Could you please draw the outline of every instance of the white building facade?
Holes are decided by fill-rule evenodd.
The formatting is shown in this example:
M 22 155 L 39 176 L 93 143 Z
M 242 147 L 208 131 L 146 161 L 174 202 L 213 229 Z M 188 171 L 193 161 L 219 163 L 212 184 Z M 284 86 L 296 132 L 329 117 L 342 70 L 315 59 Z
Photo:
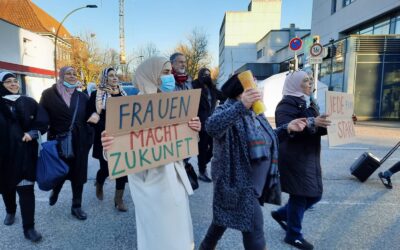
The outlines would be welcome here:
M 0 19 L 0 34 L 2 38 L 0 41 L 0 71 L 10 71 L 17 74 L 21 83 L 23 94 L 30 96 L 39 101 L 42 91 L 51 86 L 54 82 L 54 44 L 50 38 L 42 36 L 19 27 L 4 20 Z
M 252 0 L 249 5 L 248 11 L 238 12 L 226 12 L 220 30 L 219 59 L 219 69 L 220 71 L 218 80 L 219 84 L 223 84 L 237 69 L 247 63 L 257 61 L 257 48 L 256 43 L 271 30 L 280 28 L 281 14 L 281 0 Z

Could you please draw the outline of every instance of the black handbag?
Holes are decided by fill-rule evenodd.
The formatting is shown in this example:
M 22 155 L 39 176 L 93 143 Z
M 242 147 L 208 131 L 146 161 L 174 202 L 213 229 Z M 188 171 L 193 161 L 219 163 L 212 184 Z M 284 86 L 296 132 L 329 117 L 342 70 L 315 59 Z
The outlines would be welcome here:
M 199 188 L 198 179 L 197 175 L 193 167 L 190 163 L 186 164 L 185 165 L 185 169 L 189 180 L 193 190 L 195 190 Z
M 56 136 L 57 144 L 58 151 L 60 158 L 67 159 L 71 159 L 75 157 L 73 150 L 72 139 L 72 132 L 75 121 L 76 115 L 79 105 L 79 96 L 78 94 L 77 103 L 74 112 L 72 121 L 68 131 L 65 133 L 60 134 Z

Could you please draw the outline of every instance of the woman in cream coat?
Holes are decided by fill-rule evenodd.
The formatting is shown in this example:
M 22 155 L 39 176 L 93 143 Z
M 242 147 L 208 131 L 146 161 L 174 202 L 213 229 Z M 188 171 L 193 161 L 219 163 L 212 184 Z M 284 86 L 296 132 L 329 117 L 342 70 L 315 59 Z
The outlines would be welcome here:
M 161 249 L 172 250 L 185 250 L 194 249 L 193 230 L 188 198 L 193 192 L 182 161 L 177 161 L 165 165 L 128 176 L 128 181 L 135 207 L 135 213 L 137 228 L 137 242 L 139 250 L 157 250 Z M 171 72 L 172 69 L 171 64 L 166 58 L 160 57 L 152 57 L 141 64 L 136 70 L 135 81 L 139 89 L 141 94 L 152 94 L 152 93 L 173 91 L 174 87 L 174 82 Z M 105 150 L 109 149 L 113 142 L 113 138 L 103 132 L 102 144 Z M 189 127 L 196 131 L 200 131 L 201 125 L 199 118 L 195 117 L 189 123 Z

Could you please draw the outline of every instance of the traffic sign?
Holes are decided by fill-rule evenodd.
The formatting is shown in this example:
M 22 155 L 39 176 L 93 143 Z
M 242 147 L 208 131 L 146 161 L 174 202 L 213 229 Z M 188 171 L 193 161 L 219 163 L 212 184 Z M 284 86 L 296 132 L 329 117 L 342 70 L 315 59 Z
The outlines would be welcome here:
M 322 55 L 323 49 L 322 45 L 318 43 L 316 43 L 312 45 L 310 49 L 310 53 L 312 57 L 318 57 Z
M 289 47 L 292 51 L 296 51 L 300 49 L 301 49 L 303 43 L 301 39 L 296 37 L 292 39 L 291 39 L 289 43 Z
M 322 57 L 311 57 L 308 59 L 308 63 L 311 64 L 321 64 L 323 60 L 322 61 Z

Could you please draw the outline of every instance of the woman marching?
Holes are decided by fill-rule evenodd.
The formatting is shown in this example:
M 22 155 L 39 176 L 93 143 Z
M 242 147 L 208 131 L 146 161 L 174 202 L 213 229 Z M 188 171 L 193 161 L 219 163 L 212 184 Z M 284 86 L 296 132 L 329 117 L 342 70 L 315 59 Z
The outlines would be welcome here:
M 286 205 L 271 213 L 273 219 L 277 221 L 286 232 L 285 242 L 299 249 L 314 249 L 313 245 L 304 239 L 301 232 L 303 216 L 306 210 L 307 210 L 321 199 L 323 189 L 322 184 L 322 174 L 320 162 L 321 144 L 321 136 L 326 135 L 328 130 L 325 128 L 331 124 L 326 115 L 320 115 L 318 106 L 312 98 L 310 105 L 307 105 L 307 98 L 311 98 L 312 92 L 313 79 L 304 71 L 295 71 L 286 77 L 283 90 L 283 97 L 276 109 L 275 114 L 275 118 L 277 126 L 290 122 L 300 117 L 307 117 L 307 127 L 304 131 L 297 133 L 293 133 L 288 139 L 281 142 L 279 146 L 279 168 L 281 175 L 282 190 L 289 194 L 289 199 Z
M 194 245 L 192 223 L 190 212 L 188 194 L 192 194 L 193 191 L 184 168 L 182 161 L 177 161 L 138 173 L 129 175 L 128 178 L 131 192 L 135 207 L 135 213 L 137 229 L 137 245 L 139 250 L 156 250 L 163 249 L 186 250 L 193 249 Z M 141 94 L 151 94 L 159 92 L 170 92 L 175 90 L 175 81 L 171 71 L 172 69 L 171 64 L 166 58 L 160 57 L 154 57 L 145 61 L 137 68 L 135 78 L 136 82 Z M 105 150 L 109 150 L 113 142 L 113 137 L 108 136 L 104 131 L 102 140 L 102 144 Z M 201 124 L 198 117 L 194 117 L 188 124 L 190 128 L 198 132 L 201 128 Z
M 100 166 L 96 176 L 96 195 L 99 200 L 103 200 L 104 195 L 103 192 L 103 186 L 105 181 L 109 174 L 107 161 L 103 157 L 103 148 L 101 144 L 101 132 L 105 130 L 106 114 L 106 103 L 108 98 L 122 96 L 126 96 L 126 94 L 119 84 L 119 80 L 115 69 L 110 67 L 103 70 L 101 76 L 101 82 L 98 90 L 92 93 L 89 100 L 89 113 L 92 114 L 88 122 L 95 124 L 95 133 L 93 149 L 93 157 L 99 160 Z M 126 212 L 127 208 L 123 201 L 123 197 L 125 188 L 125 184 L 127 181 L 127 177 L 125 176 L 116 179 L 116 187 L 114 200 L 115 206 L 119 211 Z
M 88 96 L 84 93 L 80 92 L 76 90 L 78 83 L 76 70 L 71 67 L 67 66 L 62 68 L 59 73 L 59 77 L 58 82 L 43 92 L 40 103 L 47 111 L 50 119 L 50 125 L 47 136 L 48 140 L 55 140 L 61 135 L 69 131 L 76 108 L 76 117 L 72 129 L 72 142 L 74 158 L 70 159 L 64 159 L 69 167 L 69 172 L 65 179 L 61 182 L 53 189 L 49 199 L 49 205 L 52 206 L 56 204 L 59 194 L 66 179 L 70 179 L 73 196 L 72 201 L 71 214 L 80 220 L 84 220 L 88 217 L 81 207 L 83 187 L 87 180 L 88 159 L 88 155 L 93 139 L 93 134 L 92 129 L 87 125 L 88 115 L 87 108 Z
M 274 131 L 263 114 L 256 115 L 252 108 L 254 102 L 261 100 L 261 93 L 256 89 L 250 89 L 244 90 L 237 74 L 229 79 L 222 87 L 223 94 L 228 97 L 224 104 L 217 107 L 215 111 L 208 119 L 206 123 L 206 131 L 214 140 L 214 150 L 211 164 L 212 176 L 214 185 L 213 214 L 212 222 L 200 246 L 199 250 L 211 250 L 215 249 L 219 240 L 228 227 L 242 232 L 244 249 L 249 250 L 265 250 L 266 246 L 261 205 L 269 201 L 271 190 L 267 181 L 277 178 L 278 140 L 287 137 L 292 131 L 302 131 L 306 125 L 305 119 L 298 119 L 282 125 Z
M 36 231 L 34 225 L 35 204 L 34 185 L 36 174 L 36 165 L 38 154 L 38 141 L 39 133 L 45 133 L 48 125 L 48 117 L 46 111 L 32 98 L 19 94 L 20 86 L 19 82 L 14 74 L 9 72 L 2 72 L 0 75 L 0 130 L 8 133 L 1 133 L 1 144 L 7 146 L 7 153 L 0 156 L 0 186 L 7 213 L 4 223 L 6 225 L 13 225 L 16 211 L 16 193 L 18 193 L 24 233 L 25 238 L 33 242 L 41 241 L 42 235 Z

